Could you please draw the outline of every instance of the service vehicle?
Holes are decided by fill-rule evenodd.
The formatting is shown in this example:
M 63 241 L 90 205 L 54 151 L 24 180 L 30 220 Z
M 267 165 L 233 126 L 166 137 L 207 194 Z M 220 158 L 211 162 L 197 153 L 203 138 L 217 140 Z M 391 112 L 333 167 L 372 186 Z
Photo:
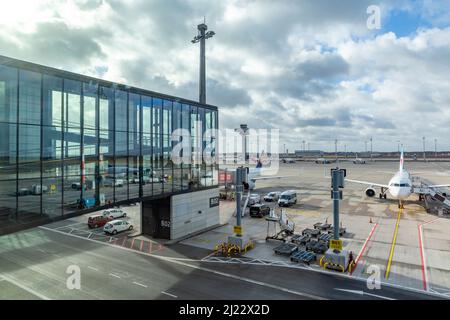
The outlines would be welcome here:
M 267 202 L 271 202 L 278 201 L 279 198 L 281 194 L 282 193 L 277 191 L 275 192 L 270 192 L 266 195 L 265 195 L 263 199 Z
M 290 206 L 297 203 L 297 192 L 294 190 L 290 190 L 282 192 L 278 201 L 278 205 L 281 207 L 286 206 Z
M 258 203 L 251 206 L 249 211 L 251 217 L 259 217 L 261 218 L 265 216 L 270 214 L 270 207 L 267 205 Z

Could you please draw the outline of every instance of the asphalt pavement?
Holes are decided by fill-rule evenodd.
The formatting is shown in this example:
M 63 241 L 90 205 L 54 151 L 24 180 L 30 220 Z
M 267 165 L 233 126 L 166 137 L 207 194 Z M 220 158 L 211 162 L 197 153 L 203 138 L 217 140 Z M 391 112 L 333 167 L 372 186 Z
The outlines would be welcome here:
M 300 269 L 291 269 L 280 267 L 242 264 L 205 262 L 198 258 L 203 254 L 208 255 L 210 251 L 201 252 L 197 249 L 194 257 L 190 256 L 183 245 L 170 245 L 152 254 L 128 248 L 64 233 L 44 227 L 25 231 L 0 237 L 0 299 L 195 299 L 254 299 L 258 300 L 293 299 L 428 299 L 437 297 L 413 291 L 385 286 L 378 290 L 368 290 L 365 282 L 336 275 Z M 73 270 L 80 270 L 80 289 L 69 289 L 67 284 L 73 283 Z

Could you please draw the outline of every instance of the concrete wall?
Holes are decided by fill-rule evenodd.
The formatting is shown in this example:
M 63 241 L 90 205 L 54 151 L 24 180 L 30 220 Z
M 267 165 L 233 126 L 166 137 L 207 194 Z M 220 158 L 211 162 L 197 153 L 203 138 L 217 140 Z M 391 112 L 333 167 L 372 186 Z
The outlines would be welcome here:
M 171 197 L 171 239 L 179 239 L 191 234 L 219 224 L 220 223 L 219 210 L 219 206 L 210 207 L 210 199 L 215 198 L 219 196 L 219 188 L 212 189 L 177 195 Z

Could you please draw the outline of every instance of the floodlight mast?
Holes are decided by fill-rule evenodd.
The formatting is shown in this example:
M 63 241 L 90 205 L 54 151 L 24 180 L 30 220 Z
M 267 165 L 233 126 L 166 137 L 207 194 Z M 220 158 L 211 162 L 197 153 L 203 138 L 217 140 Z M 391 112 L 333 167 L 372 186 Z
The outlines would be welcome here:
M 194 37 L 191 41 L 193 44 L 200 42 L 200 64 L 199 87 L 199 102 L 205 104 L 206 102 L 206 73 L 205 44 L 205 40 L 214 36 L 216 32 L 212 31 L 206 32 L 208 26 L 204 23 L 197 25 L 198 31 L 198 35 Z

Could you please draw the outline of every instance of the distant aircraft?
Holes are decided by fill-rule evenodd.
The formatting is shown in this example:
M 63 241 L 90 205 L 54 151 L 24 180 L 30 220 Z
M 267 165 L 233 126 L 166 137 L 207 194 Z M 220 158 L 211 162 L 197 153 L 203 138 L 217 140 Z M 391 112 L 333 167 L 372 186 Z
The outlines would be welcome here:
M 282 163 L 294 163 L 296 162 L 295 159 L 289 158 L 283 158 L 282 161 Z
M 334 162 L 334 160 L 332 160 L 321 157 L 322 158 L 317 158 L 315 161 L 316 164 L 328 164 Z
M 387 185 L 383 184 L 349 179 L 346 178 L 345 181 L 367 185 L 369 187 L 365 190 L 365 194 L 369 197 L 374 197 L 376 193 L 374 187 L 380 187 L 381 191 L 379 195 L 380 199 L 388 197 L 386 195 L 389 191 L 393 198 L 398 200 L 398 207 L 403 209 L 403 202 L 412 194 L 419 194 L 421 197 L 424 194 L 436 194 L 434 188 L 450 187 L 450 184 L 438 185 L 429 185 L 425 187 L 414 187 L 412 181 L 410 173 L 404 168 L 404 158 L 403 151 L 401 151 L 399 169 L 391 179 Z M 449 201 L 442 198 L 442 202 Z
M 355 154 L 355 159 L 353 161 L 354 164 L 364 164 L 366 163 L 364 159 L 358 158 L 358 156 L 359 155 Z

